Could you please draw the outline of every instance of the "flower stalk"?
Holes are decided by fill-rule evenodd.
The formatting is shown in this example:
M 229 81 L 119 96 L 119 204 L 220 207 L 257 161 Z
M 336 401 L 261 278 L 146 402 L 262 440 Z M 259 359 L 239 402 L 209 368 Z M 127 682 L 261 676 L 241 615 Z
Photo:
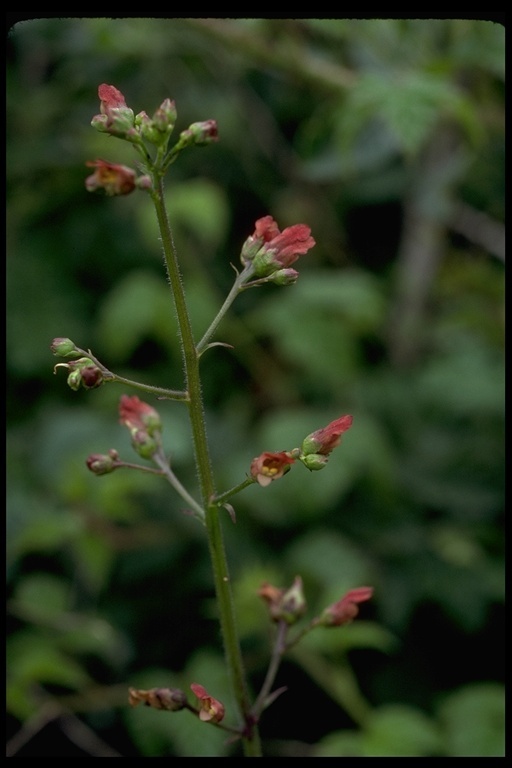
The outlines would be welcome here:
M 168 276 L 172 291 L 179 332 L 188 397 L 187 402 L 193 440 L 197 474 L 199 479 L 218 606 L 226 660 L 236 699 L 243 721 L 251 726 L 245 729 L 242 738 L 245 756 L 261 756 L 261 748 L 257 726 L 250 721 L 250 707 L 246 685 L 246 680 L 237 629 L 231 585 L 222 531 L 218 504 L 210 502 L 215 495 L 215 487 L 206 431 L 199 367 L 199 355 L 195 344 L 175 247 L 164 201 L 164 187 L 161 173 L 157 169 L 153 174 L 154 187 L 151 194 L 156 213 Z

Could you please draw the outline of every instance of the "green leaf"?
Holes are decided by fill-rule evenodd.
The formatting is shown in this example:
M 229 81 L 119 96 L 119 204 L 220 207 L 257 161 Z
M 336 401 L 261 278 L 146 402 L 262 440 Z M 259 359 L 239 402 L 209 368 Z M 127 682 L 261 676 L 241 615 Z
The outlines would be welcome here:
M 448 757 L 505 757 L 505 696 L 504 687 L 498 683 L 474 683 L 449 694 L 444 700 L 439 709 L 439 716 L 445 731 L 448 748 Z
M 366 726 L 362 736 L 363 748 L 363 755 L 369 757 L 410 757 L 435 756 L 443 753 L 443 745 L 441 732 L 437 724 L 421 711 L 407 705 L 395 704 L 389 704 L 381 707 L 373 712 Z
M 108 295 L 104 298 L 99 314 L 97 332 L 106 355 L 115 360 L 124 360 L 132 354 L 143 339 L 149 337 L 158 340 L 165 348 L 175 344 L 175 328 L 173 318 L 172 298 L 165 280 L 145 270 L 134 270 L 118 282 Z
M 23 578 L 18 585 L 14 595 L 13 602 L 17 613 L 23 616 L 27 620 L 47 623 L 57 618 L 67 609 L 69 602 L 70 585 L 58 578 L 46 573 L 34 573 Z

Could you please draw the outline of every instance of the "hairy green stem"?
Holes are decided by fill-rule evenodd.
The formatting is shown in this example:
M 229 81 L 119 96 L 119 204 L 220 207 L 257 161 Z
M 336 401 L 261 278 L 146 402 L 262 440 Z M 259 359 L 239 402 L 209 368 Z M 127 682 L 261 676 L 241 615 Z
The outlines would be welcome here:
M 207 348 L 208 342 L 233 302 L 238 295 L 244 288 L 243 284 L 252 273 L 252 264 L 248 264 L 241 273 L 238 273 L 233 285 L 220 310 L 197 345 L 196 350 L 199 355 Z
M 187 403 L 193 439 L 196 466 L 206 518 L 207 534 L 226 660 L 236 700 L 245 724 L 242 735 L 242 739 L 245 756 L 261 756 L 261 747 L 257 728 L 251 717 L 246 681 L 238 635 L 230 580 L 218 507 L 211 499 L 215 497 L 215 488 L 206 432 L 199 368 L 199 356 L 196 349 L 176 252 L 164 200 L 163 178 L 156 170 L 153 175 L 154 187 L 152 195 L 158 222 L 168 276 L 173 295 L 182 348 L 182 355 L 188 395 Z
M 76 351 L 81 353 L 85 356 L 89 357 L 100 369 L 105 380 L 126 384 L 130 386 L 158 396 L 163 399 L 184 400 L 188 400 L 188 393 L 184 391 L 173 390 L 143 383 L 128 379 L 112 372 L 95 357 L 90 350 L 85 351 L 77 347 Z

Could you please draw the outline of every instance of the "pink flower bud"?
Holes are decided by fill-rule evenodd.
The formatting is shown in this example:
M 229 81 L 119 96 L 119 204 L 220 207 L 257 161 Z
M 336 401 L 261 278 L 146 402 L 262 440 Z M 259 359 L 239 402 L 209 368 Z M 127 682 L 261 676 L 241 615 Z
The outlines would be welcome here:
M 295 459 L 287 452 L 279 452 L 275 453 L 269 452 L 265 452 L 252 460 L 250 468 L 250 472 L 253 478 L 262 486 L 267 486 L 274 480 L 281 478 L 290 469 L 290 465 L 294 463 Z
M 220 701 L 209 695 L 205 688 L 199 684 L 193 683 L 189 686 L 198 699 L 200 708 L 199 717 L 202 721 L 209 721 L 214 723 L 218 723 L 224 718 L 225 712 L 224 706 Z
M 295 269 L 291 268 L 284 268 L 286 269 L 281 269 L 274 272 L 268 277 L 268 281 L 273 283 L 277 285 L 291 285 L 295 283 L 299 277 L 299 273 Z
M 216 121 L 212 119 L 204 121 L 197 122 L 190 125 L 189 128 L 182 132 L 181 136 L 185 135 L 193 140 L 190 143 L 198 145 L 204 145 L 218 141 L 218 127 Z
M 341 435 L 352 426 L 353 418 L 350 414 L 339 418 L 329 424 L 325 427 L 315 431 L 306 437 L 302 444 L 302 452 L 303 456 L 307 456 L 311 454 L 318 454 L 327 455 L 336 447 L 341 443 Z
M 356 617 L 359 612 L 358 604 L 372 598 L 374 589 L 371 587 L 361 587 L 350 590 L 337 603 L 333 604 L 324 610 L 320 617 L 318 624 L 328 627 L 339 626 L 350 623 Z
M 86 464 L 89 470 L 98 476 L 110 473 L 116 469 L 119 464 L 112 455 L 96 454 L 91 454 L 86 460 Z
M 159 413 L 150 405 L 142 401 L 136 396 L 132 396 L 122 395 L 120 399 L 119 411 L 120 423 L 128 427 L 129 431 L 138 430 L 145 430 L 150 434 L 160 430 L 162 425 Z
M 134 129 L 134 113 L 126 104 L 123 94 L 114 86 L 106 84 L 101 84 L 98 88 L 98 93 L 100 100 L 100 115 L 96 115 L 92 120 L 91 123 L 96 129 L 122 138 L 135 139 L 137 135 Z
M 54 338 L 50 346 L 51 352 L 55 355 L 64 357 L 76 355 L 78 351 L 76 348 L 74 343 L 68 338 L 62 338 Z

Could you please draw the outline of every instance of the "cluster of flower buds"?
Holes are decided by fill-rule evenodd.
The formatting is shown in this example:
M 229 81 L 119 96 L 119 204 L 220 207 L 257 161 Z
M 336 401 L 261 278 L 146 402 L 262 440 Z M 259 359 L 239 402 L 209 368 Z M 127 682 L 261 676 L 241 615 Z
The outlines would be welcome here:
M 293 284 L 298 279 L 298 272 L 290 266 L 302 255 L 306 254 L 315 244 L 310 228 L 303 224 L 297 224 L 286 228 L 281 232 L 272 216 L 268 215 L 256 221 L 254 233 L 246 240 L 242 248 L 240 257 L 243 267 L 252 266 L 251 275 L 281 285 Z
M 303 441 L 301 448 L 295 448 L 290 451 L 272 452 L 264 452 L 252 460 L 250 467 L 250 476 L 263 487 L 267 486 L 273 481 L 281 478 L 288 472 L 295 461 L 300 460 L 309 470 L 318 470 L 323 468 L 328 461 L 328 457 L 332 450 L 341 443 L 341 435 L 351 427 L 353 420 L 352 416 L 346 415 L 335 420 L 326 426 L 308 435 Z
M 298 621 L 304 614 L 306 610 L 306 604 L 301 576 L 297 576 L 289 589 L 279 588 L 265 582 L 258 591 L 258 595 L 264 599 L 267 604 L 272 621 L 277 622 L 285 621 L 289 626 Z M 330 627 L 345 625 L 351 622 L 359 612 L 359 604 L 372 598 L 373 594 L 373 587 L 359 587 L 349 591 L 337 602 L 329 606 L 309 624 L 311 629 L 319 626 Z
M 187 700 L 186 695 L 181 689 L 167 688 L 155 688 L 147 690 L 129 688 L 129 704 L 133 707 L 137 706 L 141 703 L 145 705 L 159 710 L 172 711 L 179 711 L 183 709 L 187 706 Z
M 176 124 L 177 114 L 175 103 L 170 98 L 165 99 L 150 118 L 144 110 L 136 115 L 133 110 L 127 106 L 124 95 L 115 86 L 103 83 L 97 88 L 100 101 L 100 113 L 92 118 L 91 125 L 97 130 L 128 141 L 138 146 L 147 157 L 147 151 L 143 149 L 145 141 L 156 147 L 161 157 L 165 155 L 170 137 Z M 95 160 L 86 164 L 96 170 L 85 180 L 86 190 L 93 192 L 100 191 L 110 196 L 127 195 L 136 189 L 149 190 L 153 187 L 150 175 L 137 176 L 136 172 L 127 166 L 110 163 L 103 160 Z M 176 144 L 167 157 L 174 159 L 181 150 L 192 145 L 206 145 L 218 139 L 217 121 L 208 120 L 191 124 L 188 129 L 182 131 Z
M 167 98 L 154 113 L 151 119 L 144 110 L 135 116 L 135 125 L 140 131 L 141 138 L 158 147 L 167 145 L 170 136 L 173 131 L 176 122 L 177 114 L 175 102 Z
M 54 374 L 58 368 L 63 368 L 69 371 L 67 382 L 70 388 L 76 391 L 82 386 L 86 389 L 93 389 L 99 387 L 104 381 L 103 371 L 91 358 L 83 356 L 66 363 L 59 363 L 54 366 Z M 53 339 L 50 349 L 54 355 L 62 357 L 75 357 L 83 352 L 68 338 L 57 337 Z
M 161 445 L 161 419 L 159 413 L 150 405 L 142 401 L 136 396 L 123 395 L 120 400 L 119 412 L 120 422 L 129 429 L 133 448 L 142 458 L 150 459 L 158 451 Z
M 77 391 L 81 386 L 86 389 L 93 389 L 98 387 L 104 382 L 102 370 L 89 357 L 83 357 L 66 363 L 59 363 L 54 366 L 54 374 L 57 368 L 63 367 L 69 371 L 67 383 L 72 390 Z
M 288 625 L 293 624 L 302 617 L 306 609 L 306 603 L 303 591 L 303 586 L 301 577 L 297 576 L 290 588 L 279 588 L 265 582 L 258 591 L 258 595 L 264 599 L 268 607 L 271 619 L 275 622 L 285 621 Z

